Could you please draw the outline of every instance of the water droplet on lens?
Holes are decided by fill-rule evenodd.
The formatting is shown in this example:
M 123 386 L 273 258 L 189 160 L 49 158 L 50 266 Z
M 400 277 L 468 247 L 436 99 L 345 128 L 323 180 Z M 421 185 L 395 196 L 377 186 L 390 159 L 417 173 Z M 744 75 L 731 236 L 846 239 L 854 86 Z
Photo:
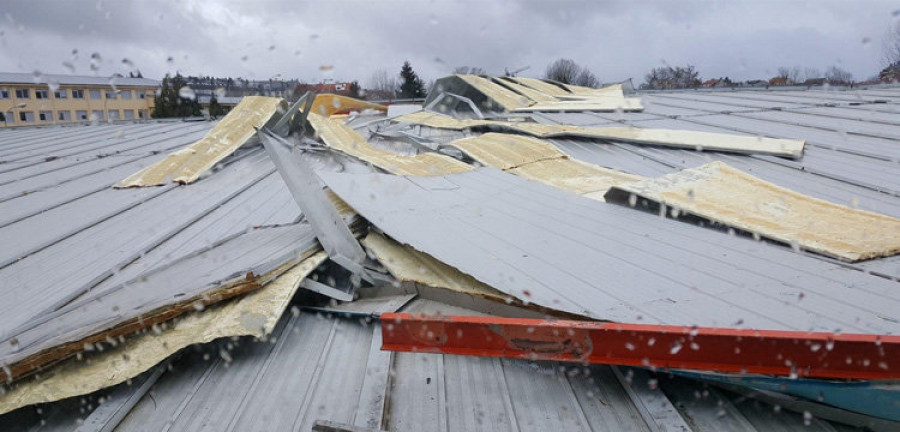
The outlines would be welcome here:
M 194 99 L 196 95 L 194 91 L 189 87 L 188 86 L 184 86 L 179 89 L 179 97 L 187 99 Z
M 98 71 L 102 62 L 102 58 L 100 54 L 96 52 L 95 52 L 91 54 L 90 67 L 91 71 Z

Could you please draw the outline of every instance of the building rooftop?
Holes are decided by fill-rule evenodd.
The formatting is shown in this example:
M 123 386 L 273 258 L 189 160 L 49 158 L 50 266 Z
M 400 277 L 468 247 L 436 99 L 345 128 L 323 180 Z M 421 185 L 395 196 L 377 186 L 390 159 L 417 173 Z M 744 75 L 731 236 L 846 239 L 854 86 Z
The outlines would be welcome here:
M 635 208 L 522 176 L 519 165 L 499 169 L 459 150 L 458 140 L 484 136 L 482 126 L 458 130 L 417 125 L 374 113 L 339 118 L 363 140 L 348 145 L 351 134 L 310 114 L 307 136 L 281 134 L 304 150 L 299 158 L 341 202 L 335 208 L 354 236 L 383 235 L 405 252 L 391 259 L 367 238 L 365 269 L 348 272 L 333 248 L 337 235 L 321 232 L 322 207 L 297 199 L 297 188 L 254 137 L 211 161 L 195 183 L 114 189 L 124 179 L 203 139 L 210 130 L 229 123 L 165 121 L 0 130 L 0 285 L 7 301 L 0 302 L 0 330 L 2 365 L 34 346 L 54 346 L 67 334 L 80 344 L 80 332 L 130 324 L 128 313 L 181 305 L 184 316 L 218 315 L 220 308 L 194 302 L 196 293 L 258 281 L 276 266 L 325 250 L 332 259 L 301 276 L 261 335 L 257 326 L 214 338 L 189 337 L 184 349 L 163 350 L 127 383 L 67 393 L 63 401 L 25 405 L 0 416 L 0 429 L 204 430 L 309 430 L 322 420 L 374 430 L 502 430 L 683 431 L 892 430 L 898 423 L 831 406 L 831 392 L 823 401 L 681 376 L 656 368 L 382 350 L 382 312 L 527 318 L 561 317 L 642 324 L 896 335 L 900 321 L 900 255 L 850 262 L 810 251 L 797 244 L 754 238 L 745 232 Z M 625 140 L 557 136 L 539 140 L 596 169 L 657 179 L 718 161 L 805 196 L 900 219 L 900 119 L 900 88 L 639 93 L 642 110 L 483 112 L 485 120 L 525 120 L 541 125 L 658 128 L 806 141 L 801 158 L 648 145 Z M 0 408 L 16 405 L 28 383 L 68 376 L 70 387 L 89 388 L 100 379 L 84 372 L 90 363 L 125 358 L 103 372 L 132 370 L 132 344 L 113 336 L 61 363 L 2 388 Z M 166 321 L 142 312 L 148 324 L 137 336 L 121 336 L 166 340 L 189 321 Z M 419 256 L 406 270 L 416 277 L 405 278 L 398 257 Z M 426 167 L 425 177 L 387 174 Z M 377 281 L 359 285 L 348 273 Z M 89 324 L 78 312 L 91 310 Z
M 160 81 L 146 78 L 112 77 L 77 75 L 51 74 L 44 74 L 38 75 L 27 73 L 0 72 L 0 85 L 5 84 L 21 84 L 28 85 L 54 83 L 61 85 L 109 86 L 111 85 L 127 87 L 151 87 L 156 88 L 160 86 Z

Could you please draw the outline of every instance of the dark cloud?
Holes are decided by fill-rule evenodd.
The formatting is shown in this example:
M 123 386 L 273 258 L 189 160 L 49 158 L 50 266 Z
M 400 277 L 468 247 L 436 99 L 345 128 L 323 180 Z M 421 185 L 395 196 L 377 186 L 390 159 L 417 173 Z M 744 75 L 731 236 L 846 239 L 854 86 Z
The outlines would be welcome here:
M 97 51 L 104 59 L 100 74 L 128 71 L 121 59 L 128 58 L 148 76 L 159 77 L 168 72 L 267 78 L 276 75 L 314 81 L 330 78 L 367 80 L 374 69 L 399 70 L 399 64 L 408 59 L 425 78 L 443 76 L 459 65 L 480 66 L 492 73 L 502 73 L 505 68 L 532 67 L 524 75 L 538 76 L 554 58 L 569 57 L 591 68 L 602 80 L 611 81 L 632 77 L 639 82 L 647 70 L 663 63 L 696 65 L 704 77 L 727 76 L 737 79 L 768 78 L 779 65 L 821 69 L 837 63 L 861 79 L 878 73 L 881 37 L 896 18 L 890 13 L 897 8 L 890 2 L 796 2 L 564 1 L 334 0 L 309 2 L 219 1 L 56 1 L 34 2 L 0 0 L 0 32 L 0 71 L 68 72 L 62 62 L 74 62 L 77 73 L 89 73 L 89 55 Z M 320 71 L 322 65 L 334 66 L 327 72 Z M 73 60 L 72 50 L 78 50 L 77 60 Z

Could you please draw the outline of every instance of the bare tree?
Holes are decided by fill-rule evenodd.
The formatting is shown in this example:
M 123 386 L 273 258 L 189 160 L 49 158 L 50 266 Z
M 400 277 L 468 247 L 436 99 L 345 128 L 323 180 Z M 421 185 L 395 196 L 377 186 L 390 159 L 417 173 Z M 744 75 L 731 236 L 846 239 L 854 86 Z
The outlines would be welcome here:
M 568 59 L 558 59 L 546 67 L 544 78 L 554 80 L 563 83 L 595 88 L 601 84 L 598 78 L 588 69 L 579 65 L 572 60 Z
M 786 67 L 779 67 L 777 70 L 776 78 L 781 78 L 785 80 L 789 79 L 790 73 L 790 69 Z
M 800 82 L 802 74 L 799 66 L 795 66 L 791 68 L 783 66 L 777 69 L 777 73 L 776 78 L 781 78 L 787 84 L 795 84 Z
M 645 77 L 645 83 L 640 86 L 644 89 L 670 89 L 693 88 L 699 87 L 701 84 L 699 73 L 694 66 L 689 65 L 682 67 L 665 66 L 652 69 Z
M 883 57 L 882 59 L 883 65 L 886 69 L 891 66 L 900 66 L 900 22 L 897 22 L 890 27 L 882 42 Z
M 798 84 L 801 80 L 802 74 L 801 70 L 799 66 L 795 66 L 789 70 L 788 81 L 793 84 Z
M 851 73 L 836 66 L 832 66 L 826 70 L 824 77 L 827 83 L 835 85 L 842 85 L 851 84 L 853 80 L 852 74 Z
M 373 72 L 368 84 L 370 92 L 376 93 L 378 97 L 395 97 L 399 91 L 400 86 L 397 77 L 393 76 L 383 69 L 378 69 Z
M 809 67 L 804 69 L 804 74 L 805 82 L 809 82 L 811 80 L 816 80 L 822 78 L 822 75 L 820 71 L 816 68 L 809 68 Z
M 482 75 L 486 75 L 487 73 L 484 68 L 478 67 L 461 66 L 455 68 L 453 72 L 455 74 L 461 74 Z

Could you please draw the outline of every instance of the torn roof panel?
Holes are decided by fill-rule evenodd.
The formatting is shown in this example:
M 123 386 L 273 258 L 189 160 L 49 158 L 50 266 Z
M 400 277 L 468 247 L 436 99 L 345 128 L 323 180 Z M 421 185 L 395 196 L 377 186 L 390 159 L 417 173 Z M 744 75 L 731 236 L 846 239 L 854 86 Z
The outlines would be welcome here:
M 813 198 L 761 180 L 721 162 L 712 163 L 654 179 L 615 186 L 607 197 L 615 196 L 619 202 L 633 202 L 635 196 L 673 207 L 675 211 L 684 211 L 733 227 L 819 253 L 848 261 L 857 261 L 897 254 L 900 250 L 900 219 L 838 205 Z
M 518 94 L 504 87 L 493 82 L 488 78 L 483 77 L 476 75 L 455 75 L 478 91 L 505 108 L 507 112 L 530 105 L 533 101 L 526 96 Z
M 69 230 L 56 238 L 44 248 L 0 269 L 0 284 L 15 298 L 16 302 L 0 302 L 0 334 L 5 332 L 76 297 L 152 250 L 176 236 L 187 227 L 213 224 L 220 216 L 231 222 L 239 222 L 246 212 L 224 212 L 234 207 L 224 205 L 246 199 L 245 192 L 266 177 L 274 173 L 275 168 L 258 149 L 254 154 L 233 161 L 222 170 L 190 187 L 177 187 L 122 212 L 108 212 L 99 219 L 83 226 L 74 226 L 69 219 L 62 217 L 57 221 Z M 247 225 L 236 226 L 226 224 L 214 225 L 219 232 L 212 241 L 246 228 Z M 265 213 L 274 209 L 262 207 L 253 212 L 251 226 L 263 223 Z M 12 249 L 17 256 L 23 256 L 29 251 L 14 244 L 7 244 L 2 247 Z M 12 228 L 26 226 L 23 221 L 12 225 Z M 112 190 L 116 193 L 131 193 L 124 190 Z M 193 244 L 189 250 L 197 249 L 199 245 Z M 214 212 L 221 206 L 225 206 L 221 212 Z M 206 219 L 212 213 L 216 218 Z M 273 205 L 282 203 L 272 200 Z
M 422 111 L 395 118 L 395 122 L 417 124 L 432 127 L 459 130 L 478 128 L 503 130 L 522 133 L 543 138 L 589 138 L 657 146 L 693 149 L 699 151 L 721 151 L 752 154 L 762 154 L 798 158 L 803 155 L 804 142 L 800 140 L 757 137 L 742 135 L 668 129 L 657 129 L 630 127 L 587 127 L 552 124 L 545 124 L 523 121 L 476 120 L 460 120 L 444 115 Z
M 372 164 L 386 171 L 400 175 L 424 176 L 437 175 L 471 170 L 470 166 L 451 157 L 434 153 L 424 153 L 411 156 L 396 153 L 373 146 L 357 132 L 337 120 L 310 113 L 307 118 L 318 136 L 331 148 L 355 157 Z
M 155 186 L 172 181 L 179 183 L 192 183 L 216 164 L 255 137 L 256 129 L 263 126 L 272 119 L 279 109 L 284 109 L 284 99 L 258 96 L 247 96 L 224 117 L 204 138 L 185 148 L 171 154 L 161 161 L 121 181 L 116 187 Z
M 0 398 L 0 414 L 25 406 L 41 403 L 45 403 L 90 393 L 122 383 L 141 374 L 187 346 L 209 342 L 219 338 L 235 336 L 251 336 L 262 338 L 271 333 L 303 279 L 328 257 L 321 252 L 304 260 L 255 292 L 179 317 L 157 332 L 149 332 L 131 336 L 120 343 L 108 346 L 101 352 L 91 353 L 88 361 L 70 358 L 55 366 L 31 380 L 19 381 Z
M 308 225 L 302 224 L 257 229 L 197 250 L 165 266 L 155 268 L 124 284 L 71 303 L 54 312 L 46 313 L 23 325 L 3 334 L 3 343 L 0 347 L 0 363 L 5 365 L 17 376 L 82 350 L 84 345 L 134 332 L 195 309 L 199 305 L 209 305 L 236 295 L 257 289 L 316 251 L 318 246 Z
M 607 190 L 614 185 L 640 181 L 642 177 L 593 165 L 572 159 L 548 142 L 527 136 L 495 133 L 487 133 L 480 136 L 455 140 L 447 144 L 461 150 L 482 164 L 513 173 L 521 176 L 602 201 Z
M 327 185 L 370 221 L 400 242 L 407 243 L 505 293 L 554 309 L 615 321 L 718 326 L 733 326 L 737 321 L 748 327 L 768 329 L 812 329 L 883 333 L 897 332 L 897 324 L 881 317 L 892 317 L 900 304 L 900 296 L 893 294 L 893 282 L 776 247 L 577 197 L 485 167 L 472 172 L 440 177 L 404 178 L 381 175 L 321 174 Z M 796 293 L 797 302 L 784 301 L 785 291 Z M 844 302 L 850 288 L 855 302 Z
M 539 79 L 523 77 L 504 77 L 500 79 L 509 80 L 520 84 L 521 85 L 527 86 L 546 94 L 557 97 L 566 96 L 570 96 L 572 95 L 571 91 L 567 90 L 564 85 L 559 85 Z
M 474 75 L 454 75 L 437 80 L 425 103 L 429 107 L 441 102 L 437 110 L 455 112 L 460 105 L 461 99 L 466 98 L 480 110 L 505 112 L 570 111 L 639 111 L 643 109 L 639 98 L 625 98 L 620 84 L 600 89 L 590 89 L 574 86 L 570 89 L 541 81 L 507 77 L 494 77 Z M 448 102 L 440 99 L 450 95 L 454 102 Z
M 558 101 L 557 97 L 525 85 L 523 85 L 514 80 L 507 77 L 490 78 L 494 82 L 526 97 L 536 102 L 553 102 Z

